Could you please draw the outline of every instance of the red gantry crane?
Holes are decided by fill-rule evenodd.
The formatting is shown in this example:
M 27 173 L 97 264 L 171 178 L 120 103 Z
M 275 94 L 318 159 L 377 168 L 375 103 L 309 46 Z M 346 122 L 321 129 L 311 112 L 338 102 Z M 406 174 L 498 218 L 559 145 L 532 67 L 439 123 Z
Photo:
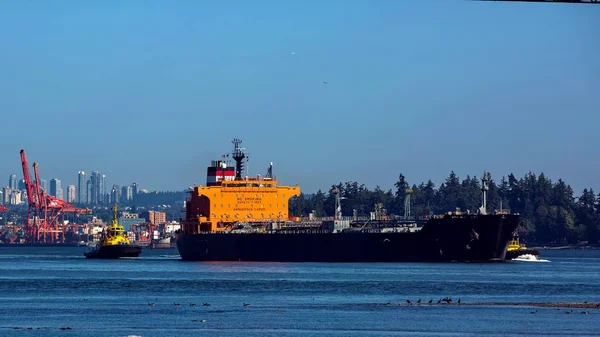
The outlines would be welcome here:
M 8 212 L 8 210 L 7 206 L 0 204 L 0 213 L 4 213 Z
M 28 204 L 28 213 L 27 222 L 25 226 L 25 238 L 27 242 L 42 243 L 49 243 L 64 242 L 65 232 L 68 227 L 63 225 L 65 213 L 86 214 L 90 214 L 92 210 L 85 208 L 76 208 L 71 204 L 63 200 L 48 194 L 41 189 L 37 163 L 33 164 L 35 179 L 34 183 L 31 180 L 25 150 L 21 150 L 20 152 L 24 178 L 27 192 Z

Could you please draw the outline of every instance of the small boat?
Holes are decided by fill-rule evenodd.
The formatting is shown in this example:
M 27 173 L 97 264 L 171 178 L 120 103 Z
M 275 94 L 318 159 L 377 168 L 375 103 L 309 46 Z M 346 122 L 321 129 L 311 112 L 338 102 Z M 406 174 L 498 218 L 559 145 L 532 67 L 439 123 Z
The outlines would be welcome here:
M 124 232 L 124 227 L 119 224 L 117 215 L 118 211 L 117 205 L 113 205 L 113 218 L 111 226 L 102 232 L 101 238 L 96 246 L 88 252 L 84 253 L 87 258 L 91 258 L 114 259 L 126 257 L 138 257 L 141 252 L 141 246 L 131 243 L 129 239 Z
M 539 252 L 537 250 L 528 248 L 526 246 L 519 243 L 519 237 L 514 237 L 509 243 L 507 248 L 505 260 L 512 260 L 525 255 L 535 257 L 539 256 Z

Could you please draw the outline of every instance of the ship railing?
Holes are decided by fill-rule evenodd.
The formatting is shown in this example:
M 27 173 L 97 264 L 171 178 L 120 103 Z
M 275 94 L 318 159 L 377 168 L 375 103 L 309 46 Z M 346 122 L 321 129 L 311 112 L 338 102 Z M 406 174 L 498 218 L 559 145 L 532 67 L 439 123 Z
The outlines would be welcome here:
M 254 186 L 250 184 L 244 184 L 240 185 L 222 185 L 222 188 L 227 190 L 230 191 L 236 192 L 255 191 L 269 191 L 273 192 L 278 190 L 276 185 L 270 186 L 264 186 L 266 185 L 260 186 L 261 185 Z

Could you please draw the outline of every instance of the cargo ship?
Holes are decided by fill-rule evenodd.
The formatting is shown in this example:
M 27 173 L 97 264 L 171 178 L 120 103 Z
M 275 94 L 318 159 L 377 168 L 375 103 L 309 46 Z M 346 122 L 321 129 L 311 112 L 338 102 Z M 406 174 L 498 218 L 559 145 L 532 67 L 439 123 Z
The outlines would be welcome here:
M 240 139 L 233 139 L 234 148 L 231 156 L 235 163 L 229 166 L 226 160 L 213 160 L 207 170 L 207 186 L 194 186 L 186 203 L 186 217 L 182 221 L 181 231 L 177 236 L 177 248 L 183 261 L 262 261 L 287 262 L 500 262 L 505 260 L 507 247 L 519 222 L 519 215 L 486 211 L 486 195 L 488 188 L 489 175 L 485 174 L 482 179 L 482 205 L 476 214 L 461 212 L 451 212 L 421 221 L 395 220 L 376 220 L 359 223 L 341 217 L 340 194 L 336 191 L 335 217 L 321 221 L 290 221 L 288 208 L 289 199 L 300 194 L 299 186 L 281 186 L 273 175 L 272 162 L 264 176 L 247 177 L 243 175 L 245 152 Z
M 141 252 L 141 246 L 131 243 L 129 239 L 125 234 L 124 227 L 119 224 L 117 215 L 118 211 L 117 205 L 113 205 L 113 217 L 112 224 L 107 229 L 103 231 L 101 238 L 97 245 L 89 251 L 84 253 L 85 258 L 116 259 L 126 257 L 138 257 Z

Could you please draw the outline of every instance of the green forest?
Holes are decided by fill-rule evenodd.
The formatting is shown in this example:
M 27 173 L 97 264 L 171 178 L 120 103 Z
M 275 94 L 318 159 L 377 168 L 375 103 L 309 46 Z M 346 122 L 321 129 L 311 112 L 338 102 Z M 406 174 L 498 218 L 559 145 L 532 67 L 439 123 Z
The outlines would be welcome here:
M 561 179 L 554 183 L 542 173 L 538 175 L 530 172 L 520 179 L 511 174 L 497 181 L 490 180 L 487 201 L 487 211 L 501 210 L 521 214 L 521 224 L 518 229 L 518 235 L 526 241 L 542 243 L 567 243 L 572 244 L 584 242 L 597 243 L 600 238 L 600 195 L 596 196 L 592 189 L 584 189 L 580 195 L 576 197 L 572 188 Z M 383 190 L 379 186 L 374 189 L 368 189 L 365 185 L 354 182 L 339 183 L 326 192 L 320 191 L 311 195 L 301 195 L 290 200 L 290 215 L 306 216 L 314 210 L 315 216 L 332 216 L 334 211 L 335 195 L 330 191 L 338 189 L 342 198 L 342 212 L 344 216 L 351 216 L 355 212 L 360 216 L 369 215 L 374 209 L 376 203 L 382 203 L 387 214 L 404 216 L 406 190 L 412 190 L 410 197 L 410 214 L 414 217 L 436 214 L 441 214 L 456 210 L 476 212 L 482 203 L 481 180 L 475 176 L 467 176 L 462 180 L 452 171 L 438 188 L 431 180 L 417 184 L 410 184 L 401 173 L 392 190 Z

